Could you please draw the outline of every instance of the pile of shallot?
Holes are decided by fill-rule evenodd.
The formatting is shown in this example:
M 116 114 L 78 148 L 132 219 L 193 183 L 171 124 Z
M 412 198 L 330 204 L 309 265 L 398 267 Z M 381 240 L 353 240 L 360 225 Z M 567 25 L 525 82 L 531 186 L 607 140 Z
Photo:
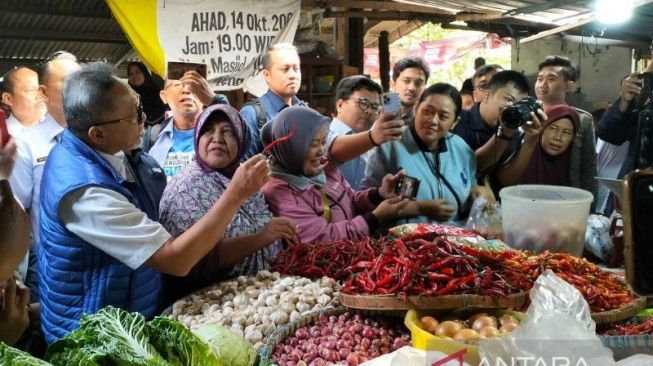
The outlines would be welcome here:
M 273 353 L 272 358 L 279 366 L 294 366 L 305 365 L 318 366 L 339 363 L 354 366 L 373 358 L 392 352 L 410 343 L 410 337 L 401 321 L 381 318 L 370 318 L 355 314 L 345 313 L 338 316 L 333 315 L 329 317 L 321 313 L 317 322 L 297 329 L 294 334 L 286 338 L 283 343 L 276 346 Z

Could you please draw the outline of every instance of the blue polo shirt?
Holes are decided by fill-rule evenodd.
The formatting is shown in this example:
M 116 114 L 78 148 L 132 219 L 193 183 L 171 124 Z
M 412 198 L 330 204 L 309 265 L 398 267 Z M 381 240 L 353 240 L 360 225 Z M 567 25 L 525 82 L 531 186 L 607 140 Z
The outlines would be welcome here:
M 496 132 L 496 128 L 488 125 L 482 118 L 480 112 L 480 102 L 476 102 L 470 110 L 463 110 L 461 114 L 461 120 L 455 127 L 452 132 L 462 138 L 468 145 L 474 151 L 483 146 Z
M 253 156 L 262 152 L 263 148 L 260 138 L 260 133 L 256 116 L 256 111 L 254 107 L 250 105 L 246 105 L 239 111 L 245 121 L 250 135 L 250 144 L 244 155 L 245 160 Z M 283 109 L 288 106 L 280 97 L 270 90 L 268 88 L 268 91 L 258 99 L 261 103 L 266 115 L 266 123 L 272 119 Z M 292 97 L 292 106 L 306 106 L 306 103 L 295 96 Z
M 362 190 L 362 182 L 365 177 L 365 172 L 367 161 L 368 153 L 364 153 L 364 154 L 353 159 L 343 164 L 338 165 L 338 168 L 354 190 Z M 328 151 L 330 152 L 333 142 L 338 136 L 347 135 L 355 133 L 353 129 L 339 119 L 335 118 L 331 121 L 329 133 L 327 139 L 327 143 Z

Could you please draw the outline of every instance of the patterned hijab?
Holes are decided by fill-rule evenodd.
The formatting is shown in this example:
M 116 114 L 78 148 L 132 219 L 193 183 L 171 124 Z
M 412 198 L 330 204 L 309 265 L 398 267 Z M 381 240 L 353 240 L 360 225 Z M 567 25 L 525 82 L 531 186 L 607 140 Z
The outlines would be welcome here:
M 549 119 L 542 124 L 538 145 L 534 150 L 530 161 L 519 182 L 521 184 L 540 184 L 564 186 L 571 186 L 570 172 L 571 154 L 573 143 L 573 138 L 565 151 L 561 154 L 557 156 L 552 156 L 547 153 L 542 146 L 542 136 L 546 128 L 552 123 L 564 118 L 568 118 L 572 123 L 575 136 L 580 124 L 578 114 L 574 108 L 569 106 L 560 104 L 551 107 L 545 111 Z
M 232 177 L 235 171 L 240 164 L 242 158 L 249 144 L 249 136 L 245 122 L 237 110 L 226 104 L 216 104 L 210 106 L 203 110 L 199 116 L 195 127 L 194 134 L 195 158 L 198 164 L 204 172 L 208 173 L 216 171 L 228 178 Z M 230 123 L 234 132 L 238 146 L 238 150 L 235 158 L 229 165 L 221 169 L 214 169 L 201 159 L 199 152 L 199 140 L 202 135 L 210 125 L 216 121 L 226 121 Z
M 272 176 L 276 177 L 294 185 L 299 189 L 303 189 L 310 185 L 324 186 L 325 179 L 324 172 L 312 177 L 304 176 L 303 167 L 305 157 L 311 142 L 319 130 L 324 126 L 328 127 L 330 119 L 307 107 L 289 107 L 284 109 L 271 121 L 265 124 L 261 132 L 261 140 L 264 146 L 268 146 L 274 141 L 289 135 L 294 129 L 294 133 L 291 139 L 280 143 L 271 148 L 270 152 L 272 157 L 271 164 Z

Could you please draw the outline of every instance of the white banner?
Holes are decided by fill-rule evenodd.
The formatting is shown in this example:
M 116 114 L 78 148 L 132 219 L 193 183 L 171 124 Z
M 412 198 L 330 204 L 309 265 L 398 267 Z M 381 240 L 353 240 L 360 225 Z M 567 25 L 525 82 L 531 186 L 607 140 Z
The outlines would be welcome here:
M 174 61 L 203 63 L 207 65 L 207 78 L 215 90 L 231 90 L 243 88 L 258 96 L 266 90 L 259 90 L 266 84 L 261 82 L 262 77 L 253 78 L 258 72 L 266 49 L 272 44 L 283 42 L 292 43 L 298 26 L 301 0 L 158 0 L 157 9 L 157 19 L 158 35 L 167 62 Z

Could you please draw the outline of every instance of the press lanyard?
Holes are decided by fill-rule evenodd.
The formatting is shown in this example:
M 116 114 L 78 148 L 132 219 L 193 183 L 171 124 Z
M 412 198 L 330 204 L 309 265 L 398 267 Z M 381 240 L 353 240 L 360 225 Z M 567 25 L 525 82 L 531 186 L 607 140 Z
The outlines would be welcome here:
M 331 211 L 328 198 L 324 189 L 325 188 L 319 188 L 319 191 L 323 207 L 323 212 L 322 217 L 328 222 L 330 222 L 331 216 Z
M 461 212 L 462 208 L 461 201 L 458 195 L 452 186 L 444 176 L 440 173 L 439 168 L 439 155 L 432 152 L 430 153 L 434 156 L 435 166 L 433 164 L 428 158 L 427 154 L 423 150 L 422 152 L 423 156 L 429 166 L 434 174 L 437 180 L 445 185 L 450 192 L 452 193 L 457 204 L 457 218 L 461 218 Z

